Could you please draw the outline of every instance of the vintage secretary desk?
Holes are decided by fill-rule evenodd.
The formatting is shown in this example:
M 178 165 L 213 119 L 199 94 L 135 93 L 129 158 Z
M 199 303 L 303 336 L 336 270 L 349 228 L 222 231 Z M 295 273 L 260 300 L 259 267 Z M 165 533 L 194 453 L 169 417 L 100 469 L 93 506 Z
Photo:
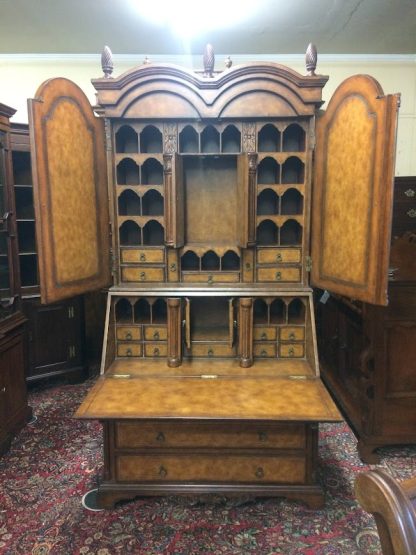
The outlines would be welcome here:
M 319 422 L 340 421 L 340 415 L 319 377 L 311 284 L 374 303 L 385 304 L 398 95 L 385 96 L 377 82 L 369 76 L 354 76 L 339 86 L 325 112 L 316 119 L 326 78 L 315 74 L 315 51 L 309 47 L 307 77 L 277 63 L 250 63 L 213 73 L 209 49 L 205 57 L 205 72 L 194 72 L 172 65 L 146 63 L 113 79 L 109 50 L 103 53 L 104 78 L 92 80 L 97 92 L 97 106 L 91 108 L 83 92 L 67 79 L 53 79 L 43 84 L 29 103 L 42 293 L 45 303 L 112 284 L 109 289 L 101 376 L 75 415 L 80 418 L 101 420 L 104 426 L 104 477 L 98 491 L 98 506 L 110 507 L 120 499 L 174 493 L 238 493 L 299 498 L 316 508 L 323 503 L 323 493 L 316 479 Z

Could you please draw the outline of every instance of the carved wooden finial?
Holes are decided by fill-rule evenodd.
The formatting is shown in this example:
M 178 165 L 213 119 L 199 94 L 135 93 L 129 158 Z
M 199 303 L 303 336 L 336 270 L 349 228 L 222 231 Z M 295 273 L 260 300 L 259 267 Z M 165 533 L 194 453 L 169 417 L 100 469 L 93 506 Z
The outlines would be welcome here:
M 215 62 L 215 58 L 213 46 L 211 44 L 207 44 L 205 48 L 203 57 L 204 71 L 204 77 L 213 77 L 214 66 Z
M 231 68 L 233 62 L 232 61 L 230 56 L 228 56 L 225 61 L 225 65 L 227 69 Z
M 105 46 L 102 52 L 101 57 L 101 64 L 105 79 L 106 78 L 110 78 L 114 68 L 113 61 L 112 53 L 109 47 Z
M 315 45 L 311 43 L 310 42 L 307 48 L 305 58 L 306 62 L 306 66 L 307 74 L 309 76 L 314 76 L 317 64 L 317 50 Z

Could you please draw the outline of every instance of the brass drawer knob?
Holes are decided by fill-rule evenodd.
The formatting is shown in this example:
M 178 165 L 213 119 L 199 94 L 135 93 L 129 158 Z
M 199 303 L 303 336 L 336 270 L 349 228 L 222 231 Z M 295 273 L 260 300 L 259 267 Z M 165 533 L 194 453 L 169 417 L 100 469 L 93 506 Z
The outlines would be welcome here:
M 209 275 L 207 281 L 208 284 L 212 284 L 214 280 L 212 275 Z
M 267 432 L 261 431 L 258 433 L 258 437 L 260 441 L 266 441 L 268 440 L 268 436 Z
M 251 265 L 248 261 L 245 265 L 246 270 L 250 270 L 251 269 Z
M 165 441 L 165 436 L 163 432 L 159 432 L 156 437 L 156 440 L 160 443 L 166 442 Z
M 289 347 L 288 353 L 289 357 L 293 357 L 295 355 L 295 351 L 293 347 L 291 347 L 290 349 Z
M 267 338 L 267 336 L 266 332 L 263 332 L 261 335 L 261 339 L 264 340 L 268 339 Z
M 214 351 L 213 349 L 209 349 L 207 353 L 207 354 L 209 357 L 213 357 L 214 355 Z
M 132 335 L 131 332 L 127 332 L 125 335 L 125 339 L 127 340 L 131 340 L 132 339 Z
M 6 392 L 6 388 L 4 385 L 1 389 L 1 393 L 5 393 Z
M 155 348 L 153 351 L 153 355 L 155 356 L 159 356 L 160 354 L 160 350 L 159 348 Z
M 259 479 L 263 478 L 264 476 L 264 471 L 262 467 L 258 467 L 255 472 L 255 476 Z
M 140 275 L 139 276 L 141 281 L 145 280 L 146 276 L 146 273 L 144 272 L 140 272 Z
M 139 258 L 141 262 L 142 260 L 142 262 L 146 261 L 146 255 L 143 253 L 141 253 Z
M 262 351 L 261 349 L 260 356 L 263 357 L 267 357 L 267 352 L 264 348 Z
M 162 466 L 160 466 L 159 471 L 159 476 L 163 478 L 167 476 L 167 469 Z
M 131 349 L 127 349 L 126 352 L 126 356 L 130 357 L 133 354 Z
M 281 253 L 278 253 L 276 256 L 276 261 L 278 262 L 282 262 L 282 257 Z
M 279 270 L 277 273 L 276 271 L 275 278 L 278 282 L 279 281 L 281 280 L 282 276 L 281 272 Z
M 290 332 L 292 333 L 289 333 L 289 339 L 291 340 L 295 340 L 296 338 L 296 336 L 294 332 Z
M 155 331 L 153 335 L 153 339 L 155 340 L 159 340 L 160 339 L 160 335 L 158 331 Z
M 176 265 L 175 263 L 171 263 L 169 268 L 171 272 L 175 272 L 176 270 Z

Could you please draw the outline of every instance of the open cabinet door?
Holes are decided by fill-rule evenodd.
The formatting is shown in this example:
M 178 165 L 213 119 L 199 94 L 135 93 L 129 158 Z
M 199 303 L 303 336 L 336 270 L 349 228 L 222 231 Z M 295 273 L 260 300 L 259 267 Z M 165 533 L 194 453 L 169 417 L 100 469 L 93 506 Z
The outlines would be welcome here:
M 311 281 L 313 285 L 351 298 L 374 304 L 387 304 L 387 286 L 392 206 L 397 116 L 400 95 L 385 95 L 377 81 L 366 75 L 356 75 L 344 81 L 335 92 L 324 114 L 317 119 L 317 128 L 312 220 L 312 268 Z
M 106 163 L 103 120 L 95 117 L 87 98 L 81 89 L 69 80 L 60 78 L 47 81 L 37 91 L 36 98 L 28 101 L 32 161 L 34 185 L 34 197 L 41 291 L 42 303 L 49 303 L 107 286 L 110 282 L 109 237 L 109 223 Z

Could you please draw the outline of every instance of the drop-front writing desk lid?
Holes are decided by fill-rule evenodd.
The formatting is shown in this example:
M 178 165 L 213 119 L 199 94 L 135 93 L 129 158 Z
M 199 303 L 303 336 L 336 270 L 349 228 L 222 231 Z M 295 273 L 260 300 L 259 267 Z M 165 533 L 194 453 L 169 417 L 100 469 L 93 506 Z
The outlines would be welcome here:
M 75 417 L 89 419 L 210 419 L 333 422 L 343 419 L 323 384 L 305 361 L 272 361 L 259 361 L 249 369 L 240 368 L 237 360 L 229 359 L 211 361 L 201 360 L 183 361 L 179 368 L 168 368 L 164 361 L 149 361 L 139 365 L 126 361 L 116 361 L 103 376 L 99 378 L 76 413 Z

